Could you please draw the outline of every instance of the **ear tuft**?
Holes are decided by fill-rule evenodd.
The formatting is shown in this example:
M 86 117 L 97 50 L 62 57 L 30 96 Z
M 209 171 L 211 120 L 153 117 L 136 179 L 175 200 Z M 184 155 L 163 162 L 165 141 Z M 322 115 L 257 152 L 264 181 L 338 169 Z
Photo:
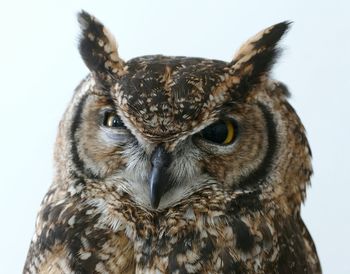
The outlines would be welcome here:
M 233 71 L 234 74 L 244 79 L 247 83 L 252 84 L 259 83 L 262 79 L 262 77 L 266 76 L 279 55 L 280 49 L 277 44 L 288 29 L 291 23 L 292 22 L 285 21 L 270 27 L 260 32 L 243 44 L 236 54 L 233 60 L 229 65 Z
M 111 78 L 119 76 L 125 73 L 123 60 L 119 57 L 117 49 L 117 44 L 113 35 L 109 32 L 107 28 L 94 17 L 85 11 L 81 11 L 78 15 L 78 20 L 81 30 L 81 35 L 79 43 L 79 51 L 85 63 L 91 72 L 103 81 L 110 81 Z

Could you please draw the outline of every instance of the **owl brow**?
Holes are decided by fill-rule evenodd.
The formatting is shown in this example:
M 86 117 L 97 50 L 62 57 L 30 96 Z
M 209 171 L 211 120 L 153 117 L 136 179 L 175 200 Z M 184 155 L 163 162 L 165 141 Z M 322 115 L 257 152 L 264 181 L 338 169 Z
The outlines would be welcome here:
M 235 102 L 230 101 L 232 102 L 227 102 L 223 104 L 220 108 L 219 117 L 222 118 L 226 117 L 226 115 L 228 112 L 232 112 L 234 110 L 238 107 L 238 104 Z

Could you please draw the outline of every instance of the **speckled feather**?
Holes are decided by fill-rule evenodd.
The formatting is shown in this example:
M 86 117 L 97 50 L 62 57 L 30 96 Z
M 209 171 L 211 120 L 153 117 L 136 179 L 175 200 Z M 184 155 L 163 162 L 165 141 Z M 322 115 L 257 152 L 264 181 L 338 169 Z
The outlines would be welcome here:
M 302 123 L 288 101 L 288 91 L 284 85 L 270 79 L 269 72 L 279 53 L 277 43 L 288 28 L 287 22 L 275 25 L 259 33 L 244 44 L 231 62 L 183 57 L 171 57 L 159 55 L 139 57 L 125 62 L 119 57 L 115 40 L 108 30 L 95 17 L 83 12 L 78 15 L 82 33 L 79 50 L 91 73 L 77 88 L 60 124 L 55 151 L 56 176 L 42 203 L 23 273 L 284 273 L 322 273 L 314 244 L 300 216 L 300 205 L 304 201 L 306 188 L 312 174 L 311 153 Z M 161 143 L 173 160 L 167 172 L 169 184 L 156 209 L 150 205 L 148 182 L 153 151 Z M 207 126 L 225 117 L 233 118 L 239 126 L 236 140 L 230 145 L 218 145 L 205 141 L 198 133 Z M 127 128 L 114 130 L 101 126 L 105 110 L 117 112 Z

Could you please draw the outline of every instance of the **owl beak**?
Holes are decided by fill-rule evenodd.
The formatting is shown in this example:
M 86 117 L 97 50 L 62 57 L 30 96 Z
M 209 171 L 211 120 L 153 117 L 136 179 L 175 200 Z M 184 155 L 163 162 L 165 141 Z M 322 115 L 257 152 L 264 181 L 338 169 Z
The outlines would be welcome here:
M 150 196 L 151 204 L 154 209 L 157 209 L 161 198 L 165 191 L 167 190 L 169 182 L 169 176 L 167 176 L 167 170 L 171 162 L 171 157 L 169 153 L 164 149 L 163 145 L 158 145 L 153 152 L 151 157 L 151 161 L 152 167 L 149 178 L 150 192 Z

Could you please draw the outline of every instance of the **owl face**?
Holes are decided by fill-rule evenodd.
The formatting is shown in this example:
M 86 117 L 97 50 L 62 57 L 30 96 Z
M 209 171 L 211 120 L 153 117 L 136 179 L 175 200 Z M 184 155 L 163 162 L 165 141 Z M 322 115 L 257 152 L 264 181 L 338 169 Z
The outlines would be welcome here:
M 287 92 L 283 85 L 269 80 L 268 73 L 278 53 L 277 43 L 288 27 L 288 23 L 280 23 L 261 32 L 244 44 L 231 62 L 182 57 L 152 56 L 139 57 L 125 62 L 119 57 L 115 40 L 108 30 L 92 16 L 83 12 L 79 16 L 82 32 L 79 49 L 82 56 L 91 73 L 81 84 L 76 91 L 66 117 L 73 117 L 66 129 L 61 127 L 61 136 L 70 140 L 69 161 L 64 156 L 57 160 L 75 166 L 78 174 L 92 180 L 99 180 L 119 185 L 137 206 L 159 211 L 183 202 L 189 197 L 212 185 L 226 193 L 249 190 L 259 188 L 263 193 L 272 191 L 276 196 L 290 199 L 283 194 L 286 188 L 301 201 L 303 197 L 304 185 L 311 174 L 304 174 L 303 184 L 285 185 L 277 169 L 283 168 L 287 171 L 284 176 L 294 176 L 297 169 L 310 169 L 308 145 L 302 130 L 297 132 L 296 128 L 302 128 L 299 119 L 286 101 Z M 299 154 L 303 156 L 295 168 L 289 168 L 290 160 Z M 298 145 L 303 144 L 302 149 L 286 153 L 288 147 Z M 291 138 L 289 132 L 295 130 Z

